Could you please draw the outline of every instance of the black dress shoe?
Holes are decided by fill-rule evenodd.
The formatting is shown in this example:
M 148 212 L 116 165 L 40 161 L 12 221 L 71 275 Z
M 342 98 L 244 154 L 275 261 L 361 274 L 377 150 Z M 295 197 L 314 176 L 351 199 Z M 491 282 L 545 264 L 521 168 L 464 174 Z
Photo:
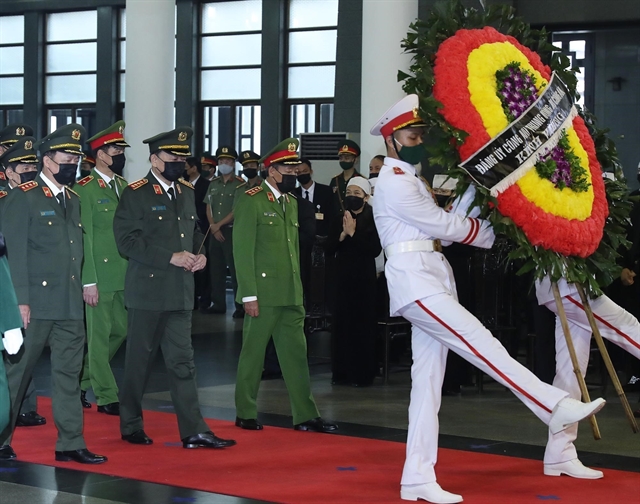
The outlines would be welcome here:
M 294 426 L 294 430 L 305 431 L 310 431 L 324 433 L 332 432 L 337 430 L 338 428 L 337 424 L 325 421 L 320 417 L 315 418 Z
M 95 454 L 86 449 L 78 449 L 80 450 L 64 451 L 55 451 L 55 461 L 73 461 L 85 464 L 100 464 L 105 462 L 108 460 L 106 456 Z
M 81 401 L 83 408 L 84 408 L 88 409 L 92 407 L 91 403 L 86 399 L 86 391 L 81 391 Z
M 125 435 L 121 435 L 121 439 L 133 444 L 148 445 L 152 444 L 153 440 L 147 436 L 143 430 L 139 430 L 131 434 Z
M 119 416 L 120 412 L 119 407 L 119 403 L 117 402 L 113 402 L 115 403 L 111 403 L 101 406 L 99 405 L 96 410 L 100 413 L 104 413 L 108 415 L 110 415 Z
M 0 460 L 11 460 L 16 458 L 17 456 L 15 452 L 10 445 L 5 445 L 1 447 L 0 448 Z
M 232 318 L 237 319 L 242 319 L 245 317 L 245 313 L 244 309 L 240 308 L 237 308 L 232 315 Z
M 46 419 L 40 415 L 35 411 L 32 411 L 27 413 L 19 414 L 16 422 L 16 426 L 19 427 L 38 426 L 46 424 Z
M 185 448 L 190 449 L 202 447 L 207 448 L 223 448 L 232 446 L 237 443 L 233 440 L 227 440 L 219 438 L 210 431 L 201 433 L 182 439 L 184 449 Z
M 264 425 L 255 419 L 243 419 L 236 417 L 235 425 L 243 429 L 250 430 L 262 430 Z

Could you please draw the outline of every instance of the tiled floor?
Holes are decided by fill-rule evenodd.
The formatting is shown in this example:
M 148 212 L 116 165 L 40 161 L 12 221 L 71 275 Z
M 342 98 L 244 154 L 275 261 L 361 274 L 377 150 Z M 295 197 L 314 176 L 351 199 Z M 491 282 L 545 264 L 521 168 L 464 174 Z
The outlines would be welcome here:
M 0 503 L 5 504 L 76 504 L 188 502 L 230 504 L 250 503 L 255 501 L 117 478 L 24 463 L 15 463 L 10 467 L 0 466 Z M 478 394 L 474 388 L 463 389 L 463 395 L 444 397 L 440 414 L 440 446 L 541 459 L 548 430 L 510 392 L 490 381 L 486 381 L 483 394 Z M 408 371 L 398 368 L 391 374 L 389 384 L 383 385 L 380 377 L 372 387 L 358 388 L 331 385 L 328 361 L 328 333 L 314 333 L 309 340 L 313 392 L 322 415 L 340 423 L 342 434 L 371 438 L 402 441 L 406 438 L 407 416 L 410 382 Z M 242 322 L 227 316 L 194 313 L 193 333 L 201 406 L 205 416 L 233 420 L 235 416 L 233 397 L 236 365 L 241 343 Z M 587 423 L 582 426 L 577 445 L 584 463 L 640 472 L 640 435 L 632 435 L 616 395 L 611 391 L 608 398 L 609 404 L 598 416 L 603 440 L 594 442 Z M 283 380 L 262 381 L 258 404 L 261 419 L 268 425 L 291 426 L 289 401 Z M 170 398 L 163 364 L 160 359 L 155 365 L 145 397 L 145 408 L 167 410 Z M 49 363 L 45 354 L 38 365 L 35 381 L 40 394 L 50 395 Z M 114 373 L 120 378 L 125 355 L 122 348 L 113 361 Z M 628 397 L 635 407 L 639 398 L 636 393 Z M 595 396 L 601 391 L 597 388 L 591 392 Z

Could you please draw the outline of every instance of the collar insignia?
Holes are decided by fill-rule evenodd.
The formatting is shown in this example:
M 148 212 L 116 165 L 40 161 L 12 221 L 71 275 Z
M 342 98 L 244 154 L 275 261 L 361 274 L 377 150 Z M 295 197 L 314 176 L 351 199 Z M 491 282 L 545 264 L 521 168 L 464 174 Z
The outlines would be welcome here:
M 43 186 L 42 188 L 44 193 L 46 197 L 51 198 L 53 197 L 52 193 L 49 187 Z
M 153 187 L 155 194 L 160 195 L 164 194 L 163 193 L 162 188 L 161 186 L 157 184 L 153 184 Z
M 105 181 L 101 178 L 99 178 L 98 181 L 99 186 L 104 189 L 108 186 L 107 185 Z
M 271 192 L 267 192 L 267 197 L 270 202 L 275 202 L 276 200 L 274 194 Z
M 402 170 L 402 169 L 398 167 L 394 167 L 393 170 L 394 174 L 398 175 L 402 175 L 406 173 Z

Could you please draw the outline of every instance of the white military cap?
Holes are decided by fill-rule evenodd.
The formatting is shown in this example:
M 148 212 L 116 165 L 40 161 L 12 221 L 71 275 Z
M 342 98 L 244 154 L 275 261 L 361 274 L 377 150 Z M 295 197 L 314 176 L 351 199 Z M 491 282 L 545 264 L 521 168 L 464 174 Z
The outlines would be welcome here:
M 419 97 L 415 94 L 409 94 L 387 110 L 370 131 L 370 135 L 388 137 L 398 130 L 409 127 L 423 127 L 427 125 L 419 115 Z

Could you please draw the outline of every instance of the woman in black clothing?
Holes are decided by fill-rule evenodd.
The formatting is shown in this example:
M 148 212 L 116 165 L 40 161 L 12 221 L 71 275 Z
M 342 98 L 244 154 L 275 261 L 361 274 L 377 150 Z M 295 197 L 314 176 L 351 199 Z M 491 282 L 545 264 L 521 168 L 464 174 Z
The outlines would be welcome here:
M 327 244 L 328 254 L 335 254 L 337 291 L 332 346 L 332 384 L 351 384 L 355 386 L 371 386 L 376 373 L 375 351 L 377 328 L 375 308 L 376 294 L 376 275 L 375 258 L 381 253 L 381 245 L 375 226 L 371 206 L 366 202 L 370 199 L 371 189 L 369 182 L 362 177 L 354 177 L 349 181 L 346 191 L 345 205 L 346 211 L 331 223 Z

